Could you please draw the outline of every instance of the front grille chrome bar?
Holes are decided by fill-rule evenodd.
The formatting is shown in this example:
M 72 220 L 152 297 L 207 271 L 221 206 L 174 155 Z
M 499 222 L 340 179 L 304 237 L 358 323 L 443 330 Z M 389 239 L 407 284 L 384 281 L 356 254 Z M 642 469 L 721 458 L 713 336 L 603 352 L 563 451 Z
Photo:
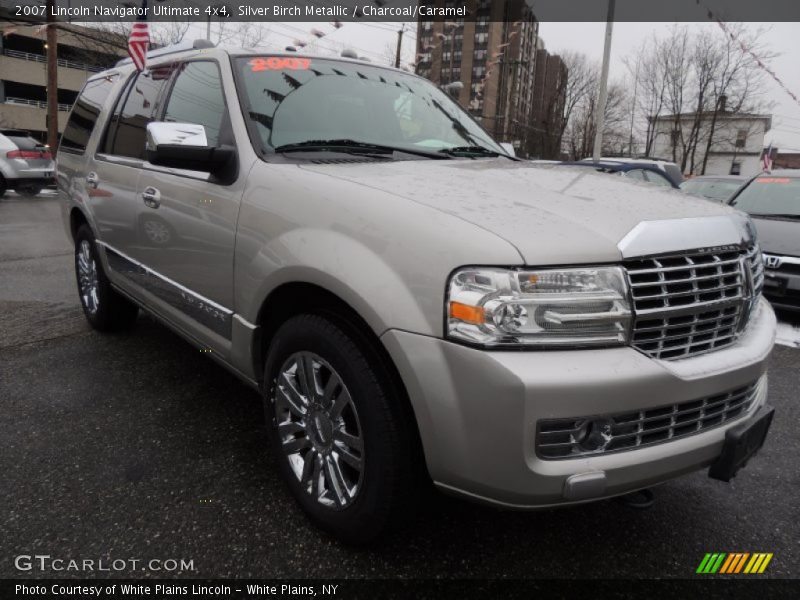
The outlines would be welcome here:
M 536 454 L 543 459 L 566 459 L 605 454 L 635 449 L 689 436 L 714 428 L 750 413 L 759 395 L 760 381 L 717 395 L 686 402 L 617 414 L 540 420 L 537 424 Z

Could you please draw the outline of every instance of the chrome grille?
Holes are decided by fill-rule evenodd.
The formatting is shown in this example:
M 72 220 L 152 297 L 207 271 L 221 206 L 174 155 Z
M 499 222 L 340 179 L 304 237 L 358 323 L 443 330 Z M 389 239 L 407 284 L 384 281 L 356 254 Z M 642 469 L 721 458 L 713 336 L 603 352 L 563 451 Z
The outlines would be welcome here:
M 540 420 L 537 424 L 536 452 L 542 459 L 576 458 L 581 456 L 603 454 L 634 449 L 688 436 L 723 424 L 747 413 L 758 396 L 759 381 L 729 392 L 692 401 L 648 409 L 611 415 L 558 419 Z
M 751 289 L 763 287 L 763 265 L 759 249 L 755 246 L 745 253 L 735 249 L 711 253 L 697 252 L 630 260 L 625 263 L 630 283 L 635 318 L 632 335 L 633 346 L 654 358 L 675 360 L 725 347 L 735 342 L 737 334 L 749 318 L 752 294 Z
M 765 267 L 763 257 L 760 248 L 756 245 L 749 249 L 746 256 L 747 264 L 750 270 L 753 284 L 754 294 L 755 299 L 760 295 L 763 289 L 764 281 L 764 271 Z

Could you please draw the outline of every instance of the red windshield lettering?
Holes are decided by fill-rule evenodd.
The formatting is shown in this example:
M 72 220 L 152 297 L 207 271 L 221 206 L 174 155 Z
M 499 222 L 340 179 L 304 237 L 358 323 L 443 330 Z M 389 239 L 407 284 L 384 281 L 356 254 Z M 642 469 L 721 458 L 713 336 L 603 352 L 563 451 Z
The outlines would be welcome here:
M 786 184 L 791 182 L 790 178 L 770 177 L 760 177 L 755 180 L 757 184 L 758 183 L 773 183 Z
M 307 70 L 310 66 L 311 60 L 306 58 L 282 57 L 270 57 L 266 58 L 254 58 L 247 63 L 251 66 L 251 72 L 258 72 L 268 70 Z

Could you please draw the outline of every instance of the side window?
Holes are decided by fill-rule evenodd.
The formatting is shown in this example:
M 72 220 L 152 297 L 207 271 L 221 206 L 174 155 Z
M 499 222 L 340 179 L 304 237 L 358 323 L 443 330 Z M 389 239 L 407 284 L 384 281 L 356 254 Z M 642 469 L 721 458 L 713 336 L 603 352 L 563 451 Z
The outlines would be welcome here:
M 656 185 L 667 187 L 672 187 L 671 183 L 662 175 L 654 171 L 648 171 L 644 173 L 647 181 Z
M 144 159 L 145 153 L 146 129 L 147 124 L 152 121 L 157 113 L 165 83 L 169 79 L 172 69 L 168 67 L 163 67 L 140 73 L 129 87 L 121 112 L 113 119 L 108 131 L 104 150 L 109 154 L 134 158 Z
M 639 181 L 646 181 L 643 169 L 633 169 L 626 172 L 625 176 L 632 179 Z
M 87 82 L 75 103 L 62 135 L 59 150 L 77 154 L 83 154 L 100 114 L 102 107 L 114 86 L 117 76 L 110 75 L 96 79 Z
M 220 133 L 227 117 L 219 69 L 216 63 L 207 61 L 187 62 L 181 66 L 168 100 L 164 117 L 164 121 L 196 124 L 204 126 L 209 146 L 218 146 L 220 141 Z
M 110 154 L 113 148 L 114 139 L 117 127 L 127 95 L 133 82 L 136 78 L 131 76 L 125 84 L 124 88 L 116 100 L 113 111 L 108 124 L 103 138 L 99 146 L 99 151 L 103 153 Z

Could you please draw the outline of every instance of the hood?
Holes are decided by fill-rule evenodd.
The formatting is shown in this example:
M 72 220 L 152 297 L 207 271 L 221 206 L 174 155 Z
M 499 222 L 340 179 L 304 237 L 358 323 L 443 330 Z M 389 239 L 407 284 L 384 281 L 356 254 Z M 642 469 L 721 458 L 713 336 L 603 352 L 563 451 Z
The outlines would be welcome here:
M 765 219 L 752 217 L 758 233 L 759 244 L 763 252 L 771 254 L 800 257 L 800 221 L 794 220 Z
M 625 236 L 642 222 L 731 215 L 737 212 L 726 206 L 649 184 L 627 181 L 620 177 L 581 167 L 546 166 L 500 159 L 405 161 L 351 164 L 304 164 L 301 168 L 346 180 L 420 203 L 469 222 L 490 231 L 515 246 L 527 264 L 557 264 L 619 261 L 622 255 L 618 246 Z M 692 246 L 680 246 L 680 227 L 675 226 L 669 231 L 674 232 L 678 250 L 706 245 L 706 239 Z

